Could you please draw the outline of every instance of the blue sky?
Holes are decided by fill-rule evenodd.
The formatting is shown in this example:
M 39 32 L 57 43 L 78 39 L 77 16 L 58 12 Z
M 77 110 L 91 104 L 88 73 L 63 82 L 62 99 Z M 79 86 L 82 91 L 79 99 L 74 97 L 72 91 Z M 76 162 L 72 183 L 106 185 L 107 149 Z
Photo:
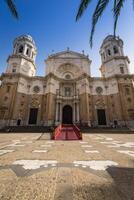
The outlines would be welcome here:
M 52 51 L 57 52 L 64 50 L 68 47 L 72 50 L 80 52 L 85 51 L 85 54 L 89 54 L 89 57 L 92 61 L 91 68 L 91 72 L 93 76 L 100 76 L 99 68 L 101 64 L 99 53 L 99 49 L 102 42 L 105 37 L 109 34 L 113 34 L 113 18 L 110 5 L 109 6 L 99 22 L 95 31 L 93 48 L 90 50 L 89 41 L 89 36 L 91 25 L 91 17 L 96 0 L 94 0 L 90 7 L 86 12 L 79 22 L 75 23 L 75 17 L 80 0 L 15 0 L 20 15 L 20 19 L 16 20 L 12 17 L 4 1 L 2 0 L 0 8 L 0 20 L 1 18 L 0 27 L 0 73 L 6 70 L 6 62 L 7 58 L 12 52 L 12 43 L 15 38 L 20 35 L 25 34 L 29 34 L 32 36 L 36 43 L 38 51 L 36 62 L 37 68 L 37 75 L 43 76 L 45 73 L 45 65 L 44 61 L 47 57 Z M 132 1 L 128 0 L 125 4 L 125 6 L 121 14 L 118 24 L 117 34 L 124 40 L 124 49 L 125 53 L 130 59 L 130 69 L 131 73 L 134 73 L 134 14 L 132 6 Z

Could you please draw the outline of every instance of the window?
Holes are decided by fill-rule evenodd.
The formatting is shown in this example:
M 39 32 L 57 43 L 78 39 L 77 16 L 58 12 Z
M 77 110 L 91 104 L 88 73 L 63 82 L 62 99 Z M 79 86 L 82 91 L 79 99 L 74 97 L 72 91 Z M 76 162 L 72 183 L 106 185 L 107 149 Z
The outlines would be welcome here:
M 15 73 L 16 71 L 16 69 L 14 67 L 12 70 L 12 73 Z
M 30 54 L 29 48 L 27 48 L 26 55 L 28 55 L 29 57 L 29 52 Z
M 23 53 L 24 48 L 23 48 L 22 44 L 19 48 L 19 53 Z
M 71 88 L 67 87 L 65 89 L 65 96 L 71 96 Z
M 120 67 L 120 70 L 121 74 L 124 74 L 124 67 Z
M 71 77 L 68 73 L 65 77 L 67 79 L 71 79 Z
M 114 46 L 113 48 L 114 54 L 117 54 L 118 53 L 118 49 L 117 46 Z
M 22 45 L 19 47 L 19 53 L 23 53 L 23 49 L 24 49 Z
M 111 54 L 111 52 L 108 48 L 107 53 L 109 57 Z

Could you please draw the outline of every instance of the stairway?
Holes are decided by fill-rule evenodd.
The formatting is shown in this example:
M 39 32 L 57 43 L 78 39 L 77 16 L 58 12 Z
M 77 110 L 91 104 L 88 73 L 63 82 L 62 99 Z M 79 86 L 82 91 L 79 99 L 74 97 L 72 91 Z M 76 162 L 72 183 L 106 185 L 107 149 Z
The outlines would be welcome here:
M 82 134 L 81 136 L 80 130 L 76 125 L 72 124 L 61 124 L 63 125 L 59 125 L 55 130 L 54 135 L 54 140 L 81 140 L 82 138 Z

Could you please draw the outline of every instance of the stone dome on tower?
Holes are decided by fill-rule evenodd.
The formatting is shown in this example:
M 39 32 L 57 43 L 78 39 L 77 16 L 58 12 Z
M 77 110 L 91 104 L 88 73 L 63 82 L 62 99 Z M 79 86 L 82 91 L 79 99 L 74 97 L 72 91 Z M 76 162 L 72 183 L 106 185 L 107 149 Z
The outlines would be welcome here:
M 15 44 L 18 40 L 19 41 L 24 40 L 30 42 L 34 45 L 35 45 L 35 41 L 33 39 L 31 35 L 29 35 L 23 34 L 25 35 L 21 35 L 16 38 L 15 39 L 13 43 Z
M 109 35 L 103 40 L 103 43 L 113 40 L 111 41 L 115 40 L 117 41 L 121 40 L 123 42 L 121 38 L 119 36 Z
M 36 55 L 37 53 L 37 49 L 35 43 L 33 39 L 30 35 L 22 35 L 18 37 L 14 40 L 13 45 L 14 49 L 13 51 L 13 55 L 18 55 L 25 56 L 25 58 L 29 59 L 34 62 L 35 62 Z
M 11 55 L 9 57 L 7 61 L 8 61 L 8 64 L 6 72 L 9 73 L 19 73 L 24 74 L 30 76 L 34 76 L 36 71 L 36 67 L 35 62 L 36 58 L 37 50 L 35 43 L 33 39 L 30 35 L 20 35 L 22 36 L 18 36 L 13 42 L 13 51 Z
M 110 43 L 115 44 L 121 47 L 123 47 L 123 41 L 119 36 L 109 35 L 103 40 L 101 47 L 100 46 L 100 51 L 104 46 L 105 48 L 105 44 L 106 46 Z
M 123 43 L 122 39 L 119 38 L 121 37 L 117 37 L 113 35 L 108 35 L 103 41 L 101 46 L 100 48 L 100 52 L 102 60 L 102 63 L 109 61 L 111 58 L 119 56 L 124 56 L 123 47 Z
M 108 35 L 103 41 L 101 46 L 100 48 L 100 52 L 102 63 L 102 65 L 100 69 L 101 71 L 102 76 L 107 77 L 117 74 L 128 74 L 129 72 L 128 66 L 129 62 L 129 61 L 128 57 L 124 55 L 123 46 L 123 41 L 119 36 L 117 37 L 113 35 Z

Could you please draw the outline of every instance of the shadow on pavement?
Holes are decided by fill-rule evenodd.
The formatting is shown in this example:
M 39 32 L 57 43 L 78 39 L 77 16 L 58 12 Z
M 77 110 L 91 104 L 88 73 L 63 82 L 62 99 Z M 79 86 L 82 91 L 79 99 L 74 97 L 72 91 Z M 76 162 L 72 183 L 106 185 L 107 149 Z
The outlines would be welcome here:
M 124 196 L 126 200 L 133 200 L 134 198 L 134 168 L 117 167 L 109 167 L 107 170 L 107 171 L 112 178 L 114 182 L 114 184 L 118 192 L 120 192 L 123 196 L 122 195 L 122 199 L 123 197 Z
M 102 184 L 98 182 L 89 184 L 89 185 L 85 183 L 81 183 L 81 187 L 80 185 L 78 186 L 73 185 L 72 191 L 71 189 L 70 191 L 70 186 L 63 187 L 58 193 L 58 195 L 53 199 L 58 200 L 77 200 L 75 199 L 82 200 L 134 200 L 134 169 L 132 168 L 111 167 L 110 167 L 107 170 L 108 174 L 110 175 L 113 180 L 112 182 L 110 181 L 103 182 Z

